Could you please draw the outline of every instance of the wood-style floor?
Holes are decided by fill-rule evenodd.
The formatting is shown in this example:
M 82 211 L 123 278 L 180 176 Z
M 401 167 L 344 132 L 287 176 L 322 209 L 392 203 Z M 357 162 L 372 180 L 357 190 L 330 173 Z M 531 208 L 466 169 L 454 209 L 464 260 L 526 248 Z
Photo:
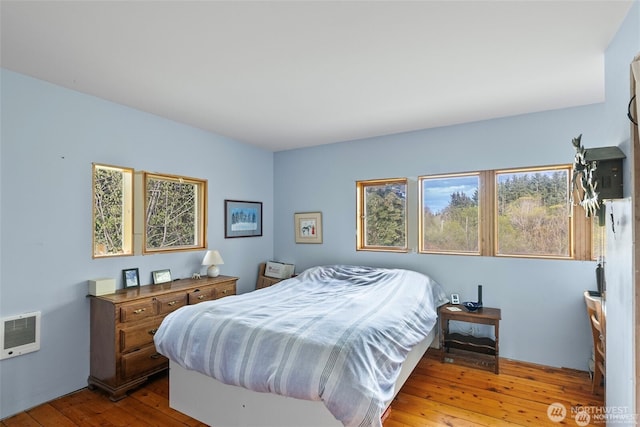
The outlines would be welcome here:
M 600 409 L 603 405 L 602 396 L 592 395 L 589 377 L 586 373 L 567 369 L 558 369 L 501 359 L 501 375 L 473 368 L 441 363 L 438 351 L 430 350 L 418 365 L 393 403 L 391 411 L 383 427 L 465 426 L 558 426 L 546 416 L 550 403 L 560 403 L 566 408 L 567 416 L 560 424 L 573 426 L 577 425 L 572 412 L 580 406 Z M 84 389 L 1 421 L 0 427 L 27 426 L 204 426 L 204 425 L 168 407 L 168 375 L 160 375 L 118 402 L 112 402 L 101 392 Z M 590 425 L 605 425 L 593 420 Z
M 500 374 L 441 362 L 439 351 L 429 350 L 426 357 L 421 360 L 392 404 L 390 414 L 383 427 L 425 426 L 558 426 L 546 415 L 550 404 L 561 403 L 567 411 L 566 418 L 559 424 L 573 426 L 577 425 L 571 410 L 577 411 L 582 405 L 587 411 L 602 409 L 604 396 L 591 394 L 591 383 L 588 373 L 569 369 L 560 369 L 502 359 L 500 361 Z M 586 424 L 584 417 L 579 419 L 581 425 L 594 425 L 605 426 L 604 422 L 596 420 Z

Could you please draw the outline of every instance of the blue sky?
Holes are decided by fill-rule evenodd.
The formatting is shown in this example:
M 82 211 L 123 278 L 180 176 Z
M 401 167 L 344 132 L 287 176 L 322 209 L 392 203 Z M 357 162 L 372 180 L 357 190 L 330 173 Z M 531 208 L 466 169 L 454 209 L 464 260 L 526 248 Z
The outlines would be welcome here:
M 445 177 L 441 178 L 431 179 L 423 181 L 423 188 L 424 206 L 428 206 L 433 213 L 438 213 L 448 206 L 450 199 L 450 195 L 455 192 L 463 192 L 469 197 L 473 197 L 473 195 L 478 188 L 478 176 L 473 176 Z M 506 173 L 497 175 L 499 183 L 503 182 L 507 179 L 519 176 L 527 175 L 531 176 L 540 175 L 551 177 L 556 171 L 532 171 L 517 173 Z
M 433 179 L 423 181 L 423 188 L 424 206 L 427 206 L 433 213 L 437 213 L 448 206 L 451 198 L 450 195 L 455 192 L 464 192 L 468 197 L 473 197 L 473 195 L 478 188 L 478 176 L 463 176 L 461 177 L 453 177 Z

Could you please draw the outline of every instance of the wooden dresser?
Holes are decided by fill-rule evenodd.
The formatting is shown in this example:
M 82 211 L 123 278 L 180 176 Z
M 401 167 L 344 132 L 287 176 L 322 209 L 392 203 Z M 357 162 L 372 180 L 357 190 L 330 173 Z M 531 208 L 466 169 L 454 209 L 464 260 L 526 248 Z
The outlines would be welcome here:
M 146 381 L 149 376 L 168 368 L 168 359 L 156 352 L 153 337 L 164 317 L 173 311 L 183 306 L 216 299 L 236 294 L 237 277 L 221 276 L 213 278 L 207 277 L 199 279 L 184 279 L 164 284 L 144 286 L 119 290 L 116 293 L 91 297 L 90 322 L 90 375 L 88 379 L 89 389 L 98 387 L 109 393 L 111 400 L 116 401 L 126 396 L 126 392 Z

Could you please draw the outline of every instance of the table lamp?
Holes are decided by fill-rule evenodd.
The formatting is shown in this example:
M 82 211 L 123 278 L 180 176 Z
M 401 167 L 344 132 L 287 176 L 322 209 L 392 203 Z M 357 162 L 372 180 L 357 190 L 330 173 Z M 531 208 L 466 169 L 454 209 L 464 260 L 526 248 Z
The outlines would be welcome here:
M 203 259 L 202 264 L 208 266 L 207 273 L 208 277 L 217 277 L 220 272 L 217 265 L 225 264 L 220 254 L 217 250 L 210 250 L 206 252 L 206 253 Z

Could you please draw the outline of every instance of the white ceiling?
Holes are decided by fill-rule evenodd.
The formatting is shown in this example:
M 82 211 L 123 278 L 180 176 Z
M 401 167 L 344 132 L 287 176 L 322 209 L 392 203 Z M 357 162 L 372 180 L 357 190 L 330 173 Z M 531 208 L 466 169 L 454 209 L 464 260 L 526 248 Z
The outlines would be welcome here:
M 1 1 L 1 67 L 275 151 L 600 102 L 604 100 L 604 51 L 630 8 L 633 0 L 423 1 L 80 1 Z

